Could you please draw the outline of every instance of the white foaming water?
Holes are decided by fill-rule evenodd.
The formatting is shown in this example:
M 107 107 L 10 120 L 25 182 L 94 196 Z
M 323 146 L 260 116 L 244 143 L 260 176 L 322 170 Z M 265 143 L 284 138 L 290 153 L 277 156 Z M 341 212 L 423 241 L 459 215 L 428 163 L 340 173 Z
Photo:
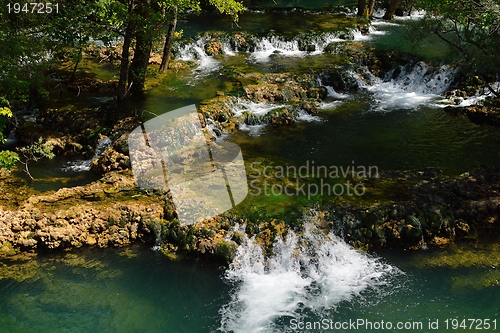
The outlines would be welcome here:
M 287 105 L 278 105 L 268 102 L 256 103 L 250 100 L 246 99 L 239 98 L 236 103 L 228 105 L 232 112 L 236 116 L 241 116 L 245 112 L 249 112 L 257 116 L 262 116 L 275 109 L 287 107 Z
M 461 98 L 460 97 L 461 101 L 459 104 L 453 105 L 442 105 L 445 106 L 460 107 L 464 107 L 481 104 L 486 98 L 492 95 L 491 91 L 487 88 L 485 87 L 479 91 L 473 96 L 469 97 L 465 99 Z M 500 82 L 496 82 L 491 85 L 492 89 L 496 91 L 500 91 Z
M 296 120 L 309 122 L 320 122 L 324 121 L 321 117 L 312 115 L 308 113 L 304 110 L 300 110 L 298 113 L 298 115 L 296 118 Z
M 184 45 L 179 51 L 178 59 L 186 61 L 198 61 L 199 65 L 197 69 L 198 73 L 199 72 L 209 73 L 218 69 L 219 69 L 221 65 L 213 56 L 209 56 L 205 51 L 205 44 L 210 40 L 206 37 L 200 37 L 193 43 Z
M 331 109 L 335 108 L 343 103 L 342 101 L 336 100 L 337 101 L 329 102 L 324 102 L 320 103 L 319 109 L 324 110 Z
M 274 37 L 266 37 L 261 39 L 257 45 L 255 52 L 252 53 L 252 57 L 257 61 L 267 61 L 272 54 L 277 53 L 287 56 L 301 56 L 305 53 L 299 50 L 299 45 L 298 41 L 294 40 L 290 41 L 284 41 L 278 37 L 272 36 Z
M 263 62 L 268 61 L 270 56 L 277 53 L 284 56 L 301 57 L 308 55 L 317 55 L 323 53 L 325 48 L 331 43 L 336 42 L 344 42 L 347 40 L 338 37 L 338 33 L 328 32 L 330 33 L 324 33 L 313 38 L 310 42 L 311 46 L 315 46 L 313 51 L 306 51 L 300 50 L 299 41 L 295 40 L 286 41 L 276 36 L 262 38 L 260 42 L 257 45 L 255 52 L 252 53 L 252 58 L 259 62 Z M 353 36 L 355 36 L 356 32 L 353 32 Z
M 333 88 L 334 87 L 329 86 L 325 86 L 325 87 L 327 90 L 327 96 L 337 99 L 345 99 L 349 97 L 348 95 L 336 92 Z
M 398 269 L 367 254 L 355 250 L 333 234 L 326 235 L 311 224 L 307 224 L 303 236 L 290 231 L 285 240 L 278 240 L 274 245 L 274 254 L 271 258 L 265 256 L 260 246 L 252 239 L 247 241 L 239 247 L 235 258 L 226 274 L 227 281 L 235 286 L 230 302 L 219 311 L 222 317 L 220 330 L 224 332 L 244 333 L 289 331 L 282 323 L 293 318 L 300 319 L 306 310 L 317 315 L 324 311 L 334 311 L 340 302 L 359 300 L 368 292 L 380 297 L 389 293 L 382 288 L 388 285 L 392 277 L 402 274 Z
M 364 79 L 360 77 L 357 73 L 351 72 L 352 76 L 356 79 L 360 87 L 364 88 L 373 93 L 374 103 L 371 110 L 382 111 L 387 111 L 397 109 L 414 109 L 421 105 L 426 104 L 439 99 L 440 95 L 448 89 L 456 72 L 456 70 L 444 64 L 438 68 L 430 67 L 423 62 L 418 62 L 413 68 L 409 69 L 402 67 L 398 75 L 394 77 L 394 71 L 389 72 L 385 80 L 376 77 L 366 70 Z
M 425 10 L 413 10 L 410 15 L 404 16 L 394 16 L 395 21 L 420 20 L 424 18 L 426 14 Z
M 262 37 L 256 44 L 255 51 L 251 53 L 251 58 L 258 62 L 264 62 L 268 61 L 270 56 L 274 54 L 280 54 L 284 56 L 301 57 L 308 55 L 315 55 L 323 53 L 326 46 L 333 42 L 345 42 L 346 40 L 338 37 L 338 33 L 328 32 L 316 36 L 311 39 L 310 44 L 315 47 L 313 51 L 306 51 L 300 50 L 299 42 L 298 38 L 289 40 L 285 40 L 283 37 L 275 36 Z M 205 45 L 211 40 L 210 36 L 200 36 L 194 41 L 183 46 L 177 50 L 178 55 L 176 59 L 187 61 L 198 61 L 200 65 L 198 70 L 214 70 L 220 68 L 220 63 L 213 57 L 208 55 L 205 51 Z M 222 46 L 222 53 L 229 56 L 235 56 L 239 51 L 238 46 L 232 46 L 229 40 L 223 38 L 219 40 Z M 355 35 L 354 31 L 352 34 Z
M 385 20 L 375 18 L 371 21 L 371 25 L 376 27 L 377 26 L 399 26 L 400 24 L 393 22 Z M 382 14 L 381 14 L 380 17 L 384 15 Z
M 319 79 L 318 77 L 317 81 L 319 85 L 325 87 L 327 91 L 327 96 L 336 99 L 345 99 L 349 97 L 349 95 L 336 92 L 332 86 L 324 85 L 320 77 Z
M 112 142 L 108 137 L 106 137 L 99 141 L 96 147 L 93 157 L 89 159 L 80 161 L 74 161 L 68 162 L 66 166 L 62 168 L 63 171 L 76 172 L 82 172 L 89 171 L 92 163 L 95 160 L 111 146 Z
M 266 124 L 247 125 L 248 124 L 242 123 L 244 124 L 239 124 L 239 130 L 247 132 L 251 136 L 257 136 L 261 135 L 263 131 L 266 126 Z

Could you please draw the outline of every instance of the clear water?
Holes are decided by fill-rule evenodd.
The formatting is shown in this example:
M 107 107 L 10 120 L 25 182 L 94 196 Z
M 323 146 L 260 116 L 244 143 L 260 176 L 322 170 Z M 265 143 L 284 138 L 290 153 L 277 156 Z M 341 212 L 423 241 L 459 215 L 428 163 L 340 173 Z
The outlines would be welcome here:
M 241 248 L 239 262 L 226 274 L 213 266 L 193 261 L 172 262 L 159 253 L 140 247 L 87 251 L 47 256 L 25 263 L 3 265 L 0 269 L 0 332 L 145 332 L 149 333 L 214 332 L 293 332 L 296 324 L 325 320 L 339 322 L 363 320 L 374 322 L 423 322 L 423 330 L 416 329 L 409 332 L 446 332 L 445 320 L 449 318 L 468 319 L 499 319 L 500 301 L 498 246 L 483 249 L 457 248 L 448 250 L 409 252 L 390 251 L 379 257 L 355 251 L 333 238 L 328 244 L 312 244 L 318 259 L 315 263 L 306 250 L 299 251 L 300 265 L 293 252 L 297 244 L 290 240 L 281 245 L 280 255 L 266 263 L 251 243 Z M 374 330 L 360 328 L 356 330 L 345 329 L 335 330 L 297 330 L 303 332 L 373 332 Z M 439 330 L 428 330 L 428 322 L 439 320 Z M 401 332 L 387 329 L 381 332 Z

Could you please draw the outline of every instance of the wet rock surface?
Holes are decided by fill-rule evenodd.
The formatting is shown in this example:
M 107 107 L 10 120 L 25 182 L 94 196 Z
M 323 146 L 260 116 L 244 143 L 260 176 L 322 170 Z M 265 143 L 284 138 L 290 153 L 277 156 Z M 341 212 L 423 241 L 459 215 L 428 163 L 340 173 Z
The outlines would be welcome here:
M 496 126 L 500 126 L 500 110 L 498 107 L 490 106 L 476 105 L 466 107 L 448 107 L 444 110 L 451 114 L 459 116 L 466 116 L 473 122 L 477 124 L 486 124 Z

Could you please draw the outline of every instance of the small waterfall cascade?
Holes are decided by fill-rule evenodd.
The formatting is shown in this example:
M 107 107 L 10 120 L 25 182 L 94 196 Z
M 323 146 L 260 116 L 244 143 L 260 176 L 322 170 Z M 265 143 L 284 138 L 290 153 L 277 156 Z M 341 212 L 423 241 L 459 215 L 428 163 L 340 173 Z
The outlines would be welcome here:
M 250 113 L 256 116 L 263 116 L 275 109 L 280 108 L 286 107 L 286 105 L 279 105 L 268 102 L 257 103 L 245 98 L 239 98 L 235 103 L 227 104 L 233 114 L 237 117 L 242 115 L 246 112 Z
M 462 97 L 452 97 L 449 102 L 454 102 L 455 104 L 449 106 L 456 107 L 465 107 L 480 104 L 487 98 L 493 95 L 491 91 L 487 87 L 483 87 L 483 88 L 479 90 L 472 96 L 464 98 Z M 498 81 L 491 84 L 492 89 L 500 93 L 500 82 Z
M 357 251 L 333 234 L 326 234 L 310 223 L 306 223 L 304 232 L 300 234 L 290 231 L 284 240 L 280 239 L 275 242 L 273 249 L 274 254 L 270 257 L 266 257 L 261 248 L 254 239 L 248 239 L 238 248 L 236 256 L 225 277 L 234 289 L 231 300 L 220 311 L 222 317 L 220 330 L 224 332 L 284 332 L 283 326 L 292 319 L 300 320 L 304 313 L 311 311 L 318 314 L 322 311 L 333 311 L 341 301 L 356 302 L 365 293 L 387 294 L 398 287 L 391 285 L 391 291 L 387 287 L 394 277 L 403 274 L 400 270 L 375 257 Z
M 199 66 L 197 69 L 198 72 L 211 72 L 219 68 L 220 66 L 219 62 L 212 56 L 208 55 L 205 50 L 205 46 L 210 40 L 209 36 L 201 36 L 191 43 L 187 43 L 181 46 L 177 46 L 176 50 L 177 58 L 178 60 L 191 61 L 195 60 L 199 62 Z
M 365 68 L 360 69 L 361 75 L 359 72 L 351 71 L 350 76 L 355 79 L 359 87 L 372 93 L 373 102 L 372 107 L 372 111 L 388 111 L 402 109 L 410 110 L 418 108 L 421 105 L 436 103 L 441 99 L 440 95 L 449 89 L 456 73 L 456 69 L 445 64 L 433 66 L 420 61 L 413 65 L 400 66 L 396 67 L 390 71 L 382 78 L 377 77 L 371 73 Z
M 318 80 L 318 85 L 326 88 L 327 92 L 327 97 L 329 97 L 335 99 L 345 99 L 349 97 L 347 94 L 336 92 L 332 86 L 324 85 L 321 79 L 321 78 L 318 77 L 317 82 Z
M 422 94 L 430 94 L 439 95 L 445 92 L 449 87 L 453 80 L 456 71 L 455 69 L 444 64 L 436 67 L 430 66 L 422 61 L 418 62 L 412 67 L 405 66 L 394 69 L 387 74 L 383 82 L 389 82 L 401 90 L 410 91 Z
M 246 52 L 256 61 L 267 61 L 272 54 L 280 54 L 286 56 L 295 56 L 299 57 L 307 55 L 317 55 L 328 51 L 328 46 L 333 43 L 338 43 L 350 40 L 361 40 L 368 39 L 369 35 L 364 35 L 359 31 L 355 29 L 333 32 L 325 32 L 314 34 L 302 34 L 291 37 L 270 34 L 262 36 L 244 34 L 224 35 L 217 34 L 212 36 L 208 34 L 201 35 L 189 42 L 174 45 L 177 60 L 196 60 L 200 62 L 200 68 L 213 66 L 217 60 L 206 52 L 209 43 L 219 43 L 220 47 L 220 53 L 224 55 L 233 56 L 241 52 Z
M 90 158 L 86 160 L 68 162 L 66 166 L 62 168 L 64 171 L 73 172 L 82 172 L 89 171 L 91 166 L 92 162 L 100 157 L 113 143 L 111 139 L 106 137 L 99 141 L 95 149 L 94 155 Z

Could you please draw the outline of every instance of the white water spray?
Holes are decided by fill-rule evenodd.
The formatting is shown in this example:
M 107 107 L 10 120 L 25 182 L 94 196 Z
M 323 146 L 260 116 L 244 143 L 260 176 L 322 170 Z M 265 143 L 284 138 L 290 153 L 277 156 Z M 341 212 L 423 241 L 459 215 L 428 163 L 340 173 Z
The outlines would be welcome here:
M 76 172 L 82 172 L 89 171 L 91 166 L 92 162 L 101 156 L 112 144 L 112 140 L 106 137 L 99 141 L 95 149 L 94 155 L 90 159 L 79 161 L 73 161 L 69 162 L 66 166 L 62 168 L 63 171 Z
M 374 103 L 371 109 L 375 111 L 387 111 L 401 109 L 416 109 L 417 107 L 440 99 L 440 94 L 444 93 L 449 87 L 456 72 L 454 68 L 444 65 L 437 67 L 432 67 L 422 62 L 418 62 L 413 68 L 399 67 L 399 73 L 395 76 L 395 70 L 390 71 L 384 79 L 377 78 L 366 69 L 363 76 L 351 71 L 351 75 L 357 80 L 359 86 L 367 90 L 373 94 Z
M 381 297 L 389 292 L 385 288 L 393 277 L 402 274 L 398 269 L 370 255 L 355 250 L 339 238 L 332 234 L 327 235 L 308 223 L 302 236 L 290 231 L 285 240 L 278 240 L 274 245 L 274 254 L 271 258 L 265 256 L 260 246 L 252 238 L 239 247 L 235 258 L 226 274 L 226 280 L 235 287 L 230 302 L 220 310 L 222 318 L 220 330 L 224 332 L 245 333 L 266 332 L 282 332 L 288 330 L 286 322 L 293 318 L 300 319 L 305 310 L 319 315 L 322 311 L 334 311 L 341 301 L 351 302 L 362 299 L 365 294 L 370 293 Z

